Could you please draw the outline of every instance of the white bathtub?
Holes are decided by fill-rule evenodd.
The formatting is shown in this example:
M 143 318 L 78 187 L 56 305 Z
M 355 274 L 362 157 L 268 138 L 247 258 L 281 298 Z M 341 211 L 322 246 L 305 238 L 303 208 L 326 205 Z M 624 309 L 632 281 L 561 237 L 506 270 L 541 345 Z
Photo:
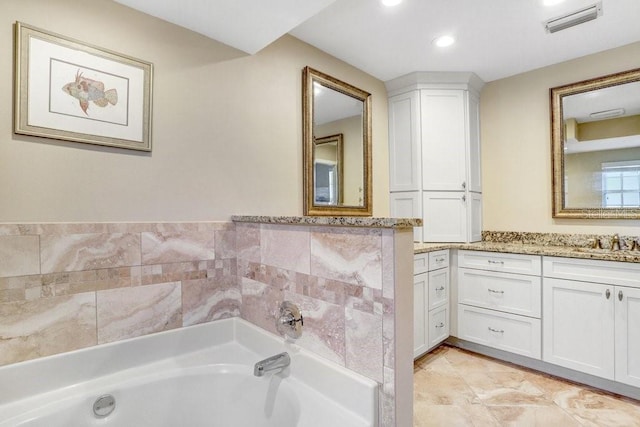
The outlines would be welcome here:
M 94 426 L 135 427 L 198 427 L 202 426 L 231 427 L 309 427 L 342 426 L 346 427 L 377 426 L 377 383 L 322 359 L 240 319 L 227 319 L 219 321 L 16 364 L 0 368 L 0 427 L 89 427 Z M 254 362 L 286 350 L 291 355 L 291 366 L 281 373 L 255 377 L 253 371 Z M 111 395 L 115 400 L 115 410 L 109 415 L 101 419 L 94 414 L 93 404 L 100 396 Z

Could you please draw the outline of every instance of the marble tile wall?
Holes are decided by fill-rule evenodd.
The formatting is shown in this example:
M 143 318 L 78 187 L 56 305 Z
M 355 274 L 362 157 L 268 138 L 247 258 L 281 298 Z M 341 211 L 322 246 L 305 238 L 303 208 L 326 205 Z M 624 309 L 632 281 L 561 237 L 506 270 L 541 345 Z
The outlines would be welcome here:
M 260 224 L 236 223 L 238 272 L 242 297 L 241 316 L 264 329 L 275 332 L 274 314 L 280 301 L 289 300 L 299 305 L 305 316 L 304 333 L 297 343 L 321 356 L 366 376 L 380 383 L 380 425 L 395 426 L 394 385 L 394 246 L 392 229 Z
M 340 227 L 308 225 L 239 223 L 24 224 L 0 224 L 0 365 L 3 365 L 232 316 L 239 316 L 275 334 L 275 313 L 281 300 L 289 300 L 299 305 L 305 316 L 304 334 L 296 343 L 321 356 L 377 381 L 380 385 L 380 425 L 395 426 L 396 391 L 395 342 L 395 250 L 393 228 Z
M 97 224 L 0 224 L 0 343 L 0 365 L 7 364 L 170 329 L 240 315 L 241 295 L 237 280 L 234 225 L 230 223 L 103 223 Z

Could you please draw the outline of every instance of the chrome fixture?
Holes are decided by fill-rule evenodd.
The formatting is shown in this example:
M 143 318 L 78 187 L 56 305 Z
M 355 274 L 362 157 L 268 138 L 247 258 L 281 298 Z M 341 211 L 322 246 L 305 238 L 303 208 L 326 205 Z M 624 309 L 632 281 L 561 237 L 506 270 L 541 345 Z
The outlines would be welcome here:
M 262 377 L 266 373 L 274 371 L 278 371 L 279 372 L 290 365 L 291 358 L 287 352 L 284 352 L 265 359 L 258 362 L 254 365 L 254 375 L 258 377 Z
M 295 304 L 289 301 L 283 301 L 280 306 L 279 314 L 276 318 L 276 327 L 279 333 L 284 336 L 287 336 L 294 339 L 300 338 L 302 334 L 303 318 L 301 311 Z
M 601 239 L 597 238 L 597 237 L 592 240 L 592 248 L 595 249 L 602 249 Z
M 612 237 L 610 250 L 614 251 L 616 250 L 620 250 L 621 248 L 621 242 L 619 237 L 618 234 L 616 234 Z
M 635 251 L 640 250 L 640 245 L 637 240 L 634 239 L 630 248 L 630 250 Z
M 104 418 L 110 415 L 115 409 L 116 405 L 115 398 L 111 395 L 104 395 L 95 400 L 93 407 L 93 412 L 96 418 Z
M 545 26 L 547 32 L 553 33 L 593 20 L 602 15 L 602 3 L 599 2 L 590 6 L 546 21 Z

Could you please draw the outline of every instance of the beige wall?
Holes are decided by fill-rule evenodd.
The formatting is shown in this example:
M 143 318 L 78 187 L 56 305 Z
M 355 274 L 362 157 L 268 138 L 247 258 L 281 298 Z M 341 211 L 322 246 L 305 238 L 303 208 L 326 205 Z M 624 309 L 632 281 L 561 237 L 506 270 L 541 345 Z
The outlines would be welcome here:
M 302 178 L 301 71 L 306 64 L 372 93 L 373 109 L 373 214 L 380 217 L 388 214 L 387 115 L 386 91 L 382 82 L 290 36 L 285 36 L 254 56 L 250 56 L 199 35 L 129 9 L 109 0 L 2 0 L 0 7 L 0 49 L 8 60 L 13 44 L 13 22 L 19 21 L 154 63 L 153 150 L 151 154 L 13 135 L 12 130 L 12 64 L 10 60 L 0 61 L 0 113 L 0 222 L 226 220 L 233 214 L 302 215 Z
M 551 215 L 551 166 L 549 88 L 612 73 L 640 67 L 640 42 L 616 49 L 558 64 L 488 83 L 481 94 L 481 121 L 483 184 L 483 230 L 498 230 L 573 233 L 627 233 L 635 236 L 640 230 L 640 221 L 620 220 L 581 220 L 553 219 Z

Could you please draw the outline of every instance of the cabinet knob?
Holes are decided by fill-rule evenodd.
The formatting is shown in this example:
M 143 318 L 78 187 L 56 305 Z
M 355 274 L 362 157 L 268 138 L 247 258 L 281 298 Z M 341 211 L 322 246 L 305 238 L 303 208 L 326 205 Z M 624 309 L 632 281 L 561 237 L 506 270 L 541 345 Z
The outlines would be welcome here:
M 610 289 L 607 289 L 605 293 L 606 299 L 609 299 L 611 295 L 611 293 Z
M 623 300 L 623 292 L 621 289 L 618 294 L 618 298 L 620 302 L 621 301 Z
M 466 202 L 466 195 L 463 195 L 462 197 L 462 201 L 465 202 Z
M 466 189 L 466 182 L 462 182 L 462 189 Z

